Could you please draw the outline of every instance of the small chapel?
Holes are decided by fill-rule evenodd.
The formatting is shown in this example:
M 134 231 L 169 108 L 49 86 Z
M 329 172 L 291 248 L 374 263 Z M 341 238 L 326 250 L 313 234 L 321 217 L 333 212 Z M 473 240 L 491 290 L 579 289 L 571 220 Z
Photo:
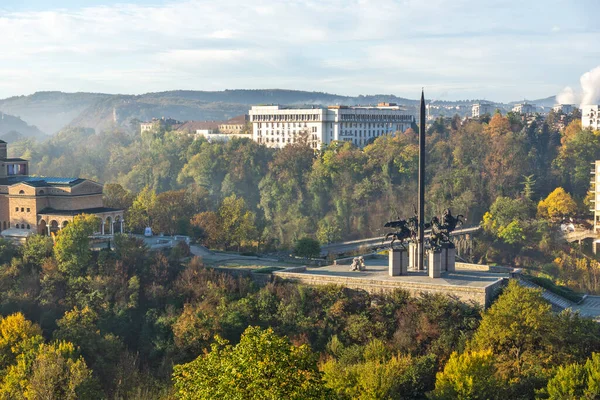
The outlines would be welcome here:
M 73 220 L 75 216 L 82 214 L 91 214 L 98 217 L 97 235 L 110 235 L 123 232 L 123 209 L 118 209 L 103 207 L 103 185 L 87 179 L 75 178 L 31 176 L 29 172 L 29 160 L 18 158 L 7 158 L 7 143 L 0 139 L 0 236 L 18 240 L 25 240 L 31 234 L 51 235 L 57 232 Z

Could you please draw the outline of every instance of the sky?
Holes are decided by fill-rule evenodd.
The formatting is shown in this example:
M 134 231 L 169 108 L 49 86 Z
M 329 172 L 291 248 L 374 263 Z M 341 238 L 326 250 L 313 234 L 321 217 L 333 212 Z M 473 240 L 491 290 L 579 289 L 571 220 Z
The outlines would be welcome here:
M 392 94 L 417 99 L 422 86 L 429 98 L 438 100 L 483 99 L 502 101 L 541 98 L 557 94 L 566 86 L 578 87 L 580 75 L 600 65 L 600 0 L 320 0 L 173 0 L 169 1 L 47 0 L 0 0 L 0 98 L 50 90 L 133 94 L 180 89 L 205 90 L 278 88 L 328 92 L 343 95 Z

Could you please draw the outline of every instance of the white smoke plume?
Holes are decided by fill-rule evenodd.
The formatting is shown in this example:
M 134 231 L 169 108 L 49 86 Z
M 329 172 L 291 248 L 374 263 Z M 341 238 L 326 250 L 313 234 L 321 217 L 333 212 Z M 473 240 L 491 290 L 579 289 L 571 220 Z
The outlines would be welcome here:
M 599 66 L 583 74 L 580 79 L 581 86 L 583 91 L 583 95 L 581 105 L 585 105 L 598 104 L 600 103 L 600 66 Z
M 600 104 L 600 66 L 599 66 L 583 74 L 580 78 L 581 90 L 575 90 L 572 88 L 567 86 L 556 96 L 557 104 L 580 104 L 580 106 L 589 105 Z
M 557 103 L 560 104 L 576 104 L 578 103 L 581 96 L 574 91 L 572 87 L 566 86 L 556 97 Z

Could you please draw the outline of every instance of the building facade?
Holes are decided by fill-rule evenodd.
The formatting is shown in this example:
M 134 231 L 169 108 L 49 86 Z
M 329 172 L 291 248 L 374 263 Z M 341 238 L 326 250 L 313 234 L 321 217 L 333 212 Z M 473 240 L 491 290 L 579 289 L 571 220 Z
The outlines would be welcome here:
M 248 121 L 248 115 L 240 115 L 224 122 L 219 125 L 218 128 L 219 132 L 225 134 L 241 134 L 244 130 Z
M 573 104 L 557 104 L 553 106 L 553 110 L 555 113 L 570 114 L 576 109 L 577 109 L 577 106 Z
M 493 104 L 489 103 L 476 103 L 472 105 L 472 117 L 475 118 L 482 116 L 486 114 L 493 115 L 495 111 L 495 107 Z
M 29 176 L 28 161 L 18 158 L 7 158 L 7 143 L 0 140 L 0 228 L 2 237 L 22 238 L 35 233 L 46 235 L 57 232 L 73 220 L 76 215 L 83 214 L 92 214 L 98 217 L 97 234 L 111 234 L 123 231 L 123 210 L 103 207 L 102 185 L 86 179 L 74 178 L 39 177 Z
M 536 105 L 525 102 L 519 104 L 515 104 L 512 109 L 513 112 L 525 115 L 530 115 L 535 113 L 536 111 Z
M 590 128 L 596 130 L 600 130 L 600 105 L 586 105 L 582 107 L 582 128 Z
M 306 108 L 300 108 L 283 107 L 278 105 L 266 106 L 253 106 L 249 113 L 253 140 L 269 147 L 281 148 L 285 146 L 305 139 L 314 149 L 320 149 L 323 144 L 328 144 L 334 141 L 349 141 L 360 147 L 364 146 L 372 139 L 377 137 L 407 130 L 414 122 L 414 116 L 409 114 L 403 109 L 392 103 L 381 103 L 377 106 L 360 107 L 338 106 Z
M 140 122 L 140 132 L 142 133 L 156 129 L 164 128 L 165 129 L 169 129 L 175 125 L 181 124 L 181 122 L 171 118 L 163 118 L 165 117 L 159 119 L 155 118 L 148 122 Z

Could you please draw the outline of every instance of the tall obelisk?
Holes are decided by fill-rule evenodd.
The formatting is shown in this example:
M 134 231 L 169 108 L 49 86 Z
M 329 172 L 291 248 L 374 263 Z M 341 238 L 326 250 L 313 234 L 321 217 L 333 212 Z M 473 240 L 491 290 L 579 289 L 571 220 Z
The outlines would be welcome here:
M 425 118 L 426 112 L 424 95 L 424 91 L 422 90 L 420 109 L 419 134 L 419 158 L 418 181 L 418 245 L 417 266 L 418 270 L 424 270 L 425 248 L 424 236 L 425 224 L 425 150 Z

